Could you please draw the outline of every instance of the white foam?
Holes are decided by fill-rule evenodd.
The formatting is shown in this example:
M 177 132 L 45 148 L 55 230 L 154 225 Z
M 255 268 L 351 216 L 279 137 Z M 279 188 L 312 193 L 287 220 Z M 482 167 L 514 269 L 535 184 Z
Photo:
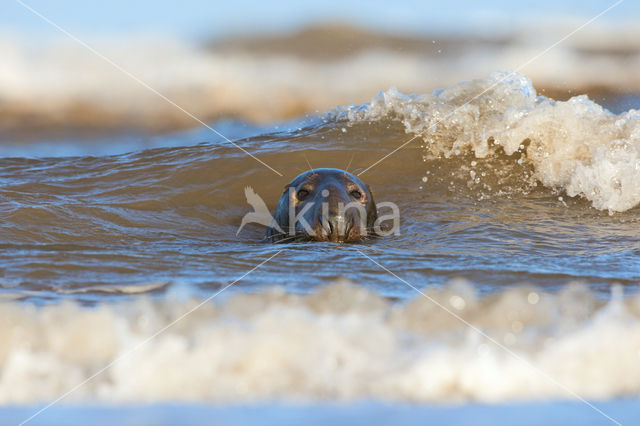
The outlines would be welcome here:
M 357 107 L 338 108 L 329 115 L 336 120 L 346 119 L 352 122 L 389 119 L 402 121 L 407 132 L 418 134 L 428 143 L 425 148 L 427 155 L 449 157 L 473 152 L 477 158 L 497 155 L 490 138 L 509 155 L 526 150 L 519 164 L 526 161 L 534 167 L 536 178 L 546 186 L 564 190 L 571 196 L 581 195 L 590 200 L 595 208 L 618 212 L 632 208 L 640 202 L 640 113 L 634 109 L 616 116 L 585 96 L 576 96 L 565 102 L 556 101 L 543 96 L 538 96 L 529 78 L 519 73 L 495 72 L 488 79 L 463 82 L 430 95 L 405 95 L 394 89 L 379 93 L 370 103 Z
M 526 63 L 525 71 L 540 87 L 582 89 L 597 86 L 624 93 L 635 93 L 640 87 L 640 77 L 636 71 L 640 66 L 638 26 L 618 23 L 614 27 L 590 26 L 541 55 L 553 43 L 567 34 L 567 24 L 545 27 L 536 21 L 532 27 L 522 27 L 522 34 L 511 34 L 505 45 L 452 43 L 462 45 L 436 54 L 424 54 L 419 51 L 386 50 L 372 48 L 330 61 L 317 61 L 287 53 L 273 54 L 207 50 L 182 41 L 163 37 L 137 37 L 122 39 L 86 40 L 91 46 L 127 71 L 190 111 L 205 118 L 217 115 L 231 115 L 258 120 L 275 120 L 318 110 L 327 110 L 337 105 L 364 102 L 380 89 L 395 86 L 418 93 L 425 93 L 467 79 L 486 76 L 496 69 L 515 69 Z M 73 41 L 62 38 L 36 44 L 20 37 L 0 33 L 0 101 L 31 112 L 59 117 L 64 108 L 89 106 L 103 111 L 129 115 L 144 120 L 152 120 L 169 113 L 182 117 L 182 113 L 117 69 Z
M 385 400 L 447 402 L 473 400 L 482 401 L 574 397 L 567 389 L 586 398 L 608 398 L 637 395 L 640 390 L 640 297 L 615 297 L 606 305 L 581 285 L 571 285 L 554 295 L 534 288 L 516 287 L 492 296 L 478 297 L 471 286 L 460 280 L 443 289 L 424 292 L 510 350 L 512 355 L 421 295 L 404 304 L 392 303 L 361 287 L 347 282 L 336 282 L 311 295 L 292 295 L 276 289 L 253 294 L 237 294 L 215 304 L 208 303 L 133 352 L 136 345 L 197 305 L 198 301 L 137 299 L 133 302 L 105 303 L 94 309 L 66 303 L 37 308 L 13 302 L 0 303 L 0 404 L 23 403 L 55 399 L 120 355 L 121 360 L 70 395 L 67 401 L 191 401 L 218 402 L 284 399 L 289 400 L 347 400 L 376 397 Z
M 61 294 L 78 294 L 98 292 L 99 293 L 135 294 L 141 294 L 161 289 L 169 285 L 169 281 L 161 281 L 155 282 L 133 284 L 109 285 L 94 285 L 87 287 L 64 289 L 58 289 L 57 292 Z

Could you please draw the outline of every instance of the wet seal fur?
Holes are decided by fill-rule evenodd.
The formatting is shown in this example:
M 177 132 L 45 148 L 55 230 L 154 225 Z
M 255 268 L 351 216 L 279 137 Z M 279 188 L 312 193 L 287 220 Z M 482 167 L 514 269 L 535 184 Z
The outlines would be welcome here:
M 315 241 L 349 242 L 360 241 L 375 236 L 374 225 L 378 217 L 376 205 L 370 187 L 353 174 L 339 169 L 324 168 L 310 170 L 296 177 L 285 188 L 276 208 L 273 218 L 283 232 L 279 232 L 275 227 L 269 227 L 265 234 L 265 240 L 270 242 Z

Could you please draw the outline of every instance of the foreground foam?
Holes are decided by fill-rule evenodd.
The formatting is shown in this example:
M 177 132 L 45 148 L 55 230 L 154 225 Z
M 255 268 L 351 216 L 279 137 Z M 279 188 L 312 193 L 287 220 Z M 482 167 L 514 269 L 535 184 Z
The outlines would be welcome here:
M 545 186 L 562 190 L 570 196 L 585 196 L 596 209 L 619 212 L 634 208 L 640 201 L 640 112 L 633 109 L 617 116 L 584 96 L 576 96 L 563 103 L 537 94 L 529 78 L 517 73 L 495 72 L 488 79 L 463 82 L 444 90 L 439 90 L 430 95 L 405 95 L 394 89 L 379 93 L 370 103 L 359 106 L 341 107 L 329 114 L 331 120 L 348 120 L 353 123 L 389 119 L 401 121 L 407 132 L 420 135 L 425 142 L 425 158 L 455 157 L 473 153 L 476 158 L 485 158 L 505 153 L 521 166 L 531 165 L 535 172 L 534 177 Z
M 366 398 L 401 401 L 507 401 L 519 399 L 573 398 L 559 383 L 586 398 L 608 398 L 637 395 L 640 390 L 640 296 L 623 298 L 617 291 L 607 304 L 579 285 L 570 285 L 555 294 L 520 286 L 486 297 L 478 297 L 471 286 L 460 280 L 441 290 L 425 290 L 428 295 L 517 354 L 517 359 L 421 295 L 405 304 L 394 303 L 349 282 L 336 282 L 311 295 L 291 295 L 278 288 L 254 294 L 237 294 L 205 305 L 74 392 L 68 401 L 193 401 L 216 402 L 267 400 L 346 400 Z M 56 398 L 199 303 L 170 297 L 164 300 L 140 299 L 90 308 L 64 303 L 40 308 L 8 301 L 0 305 L 0 403 L 30 403 Z

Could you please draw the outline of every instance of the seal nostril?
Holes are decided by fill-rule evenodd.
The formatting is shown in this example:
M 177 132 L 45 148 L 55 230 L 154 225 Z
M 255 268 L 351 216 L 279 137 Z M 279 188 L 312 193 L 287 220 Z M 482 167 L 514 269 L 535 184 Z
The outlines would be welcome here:
M 328 236 L 330 241 L 339 241 L 345 238 L 347 234 L 347 229 L 349 225 L 349 220 L 345 216 L 339 215 L 331 215 L 327 221 L 329 232 Z

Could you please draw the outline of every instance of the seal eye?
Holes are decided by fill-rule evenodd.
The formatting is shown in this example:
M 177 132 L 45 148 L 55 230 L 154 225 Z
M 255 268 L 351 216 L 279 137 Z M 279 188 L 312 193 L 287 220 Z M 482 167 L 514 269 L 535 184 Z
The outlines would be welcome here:
M 297 196 L 298 200 L 302 200 L 308 196 L 309 194 L 310 193 L 306 190 L 302 189 L 297 192 Z
M 362 197 L 362 193 L 358 190 L 354 190 L 350 192 L 350 195 L 356 199 L 361 199 Z

